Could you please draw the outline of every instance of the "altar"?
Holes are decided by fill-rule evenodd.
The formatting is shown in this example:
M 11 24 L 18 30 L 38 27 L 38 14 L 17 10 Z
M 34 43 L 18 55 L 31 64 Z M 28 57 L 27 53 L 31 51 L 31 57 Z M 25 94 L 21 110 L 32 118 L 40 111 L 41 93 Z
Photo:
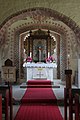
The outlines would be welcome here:
M 45 79 L 53 81 L 54 77 L 55 79 L 57 75 L 56 73 L 56 69 L 57 67 L 56 63 L 24 63 L 23 68 L 24 66 L 24 74 L 27 82 L 27 80 L 41 79 Z

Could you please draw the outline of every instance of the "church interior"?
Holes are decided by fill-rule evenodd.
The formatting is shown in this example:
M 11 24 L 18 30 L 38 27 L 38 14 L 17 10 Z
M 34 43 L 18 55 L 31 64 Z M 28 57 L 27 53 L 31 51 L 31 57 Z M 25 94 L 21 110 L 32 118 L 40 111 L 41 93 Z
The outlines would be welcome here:
M 80 95 L 80 13 L 80 1 L 78 0 L 49 0 L 22 0 L 24 1 L 19 0 L 13 1 L 15 0 L 0 0 L 0 120 L 80 120 L 80 99 L 79 101 Z

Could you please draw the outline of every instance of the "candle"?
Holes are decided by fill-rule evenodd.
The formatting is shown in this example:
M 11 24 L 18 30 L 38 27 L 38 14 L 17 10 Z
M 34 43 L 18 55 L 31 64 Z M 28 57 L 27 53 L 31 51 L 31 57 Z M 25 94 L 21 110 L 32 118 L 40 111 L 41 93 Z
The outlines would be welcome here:
M 70 54 L 68 54 L 67 58 L 68 56 L 68 64 L 67 62 L 68 65 L 67 66 L 69 70 L 69 62 Z
M 48 58 L 50 56 L 50 52 L 48 52 Z
M 30 51 L 30 57 L 32 57 L 32 53 Z

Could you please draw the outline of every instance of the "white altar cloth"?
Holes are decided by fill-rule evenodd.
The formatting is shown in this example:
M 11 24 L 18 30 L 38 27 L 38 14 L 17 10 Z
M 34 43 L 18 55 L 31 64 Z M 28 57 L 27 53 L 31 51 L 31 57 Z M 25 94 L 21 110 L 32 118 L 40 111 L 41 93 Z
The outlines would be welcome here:
M 53 71 L 56 71 L 57 66 L 56 63 L 24 63 L 23 67 L 24 67 L 25 74 L 26 80 L 40 79 L 45 79 L 53 81 L 53 79 L 54 77 L 53 78 L 55 72 L 56 75 L 56 72 Z M 54 73 L 53 74 L 53 72 L 54 72 Z
M 54 68 L 55 67 L 56 68 L 57 67 L 56 63 L 25 63 L 24 62 L 23 67 L 50 67 Z

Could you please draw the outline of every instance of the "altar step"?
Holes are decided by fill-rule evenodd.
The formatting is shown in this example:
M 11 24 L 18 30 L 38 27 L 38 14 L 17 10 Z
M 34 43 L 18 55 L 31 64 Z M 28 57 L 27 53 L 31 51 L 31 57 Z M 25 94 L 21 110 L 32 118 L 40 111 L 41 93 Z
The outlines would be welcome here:
M 47 79 L 43 80 L 38 79 L 36 80 L 28 80 L 27 83 L 29 85 L 50 85 L 54 83 L 50 80 L 45 80 Z
M 27 81 L 27 83 L 24 83 L 20 85 L 20 88 L 60 88 L 60 86 L 58 85 L 54 85 L 52 81 L 48 80 L 31 80 Z
M 43 88 L 44 89 L 47 88 L 51 89 L 48 87 L 52 87 L 52 88 L 54 92 L 55 93 L 57 93 L 55 95 L 57 99 L 52 99 L 54 100 L 50 99 L 45 100 L 47 99 L 40 100 L 42 99 L 36 99 L 32 98 L 30 101 L 30 99 L 27 99 L 27 102 L 31 104 L 31 100 L 34 104 L 36 103 L 39 103 L 44 104 L 46 102 L 47 103 L 51 102 L 50 103 L 55 105 L 56 104 L 59 106 L 63 106 L 64 105 L 64 101 L 63 97 L 60 97 L 60 93 L 62 95 L 63 92 L 62 91 L 63 87 L 62 89 L 60 82 L 61 84 L 61 80 L 54 80 L 52 83 L 52 80 L 51 83 L 48 84 L 48 82 L 49 82 L 51 81 L 49 81 L 47 81 L 47 86 L 46 84 L 45 86 L 45 81 L 43 81 L 44 85 L 37 84 L 40 82 L 42 83 L 42 79 L 41 81 L 33 80 L 34 81 L 30 80 L 29 83 L 31 83 L 31 84 L 35 82 L 33 81 L 37 82 L 36 85 L 29 85 L 26 83 L 22 83 L 19 87 L 20 91 L 22 96 L 22 92 L 21 91 L 26 90 L 26 88 L 28 88 L 30 87 L 30 90 L 33 91 L 33 87 L 35 90 L 40 88 L 41 86 L 41 92 Z M 15 98 L 13 103 L 17 105 L 20 105 L 22 102 L 22 101 L 19 97 L 18 99 L 18 94 L 17 97 L 13 97 Z M 24 104 L 26 101 L 26 99 L 24 99 L 23 101 Z M 30 91 L 30 95 L 31 97 L 31 93 Z M 53 83 L 54 81 L 54 85 Z M 27 89 L 28 91 L 29 89 Z M 34 91 L 33 93 L 35 93 Z M 60 92 L 57 92 L 58 91 Z M 17 95 L 17 92 L 16 93 Z M 41 93 L 42 95 L 42 92 Z
M 34 103 L 39 104 L 48 104 L 57 105 L 58 103 L 59 102 L 55 99 L 23 99 L 22 101 L 21 99 L 21 104 L 36 104 Z
M 19 86 L 21 87 L 19 88 L 60 88 L 60 86 L 56 85 L 29 85 L 23 84 Z
M 15 99 L 17 100 L 13 99 L 13 105 L 16 105 L 27 104 L 25 105 L 30 104 L 36 105 L 34 104 L 38 104 L 42 105 L 40 104 L 44 105 L 49 104 L 61 106 L 64 106 L 64 99 L 60 98 L 62 99 L 25 99 L 21 100 L 23 99 L 19 100 L 21 99 Z

